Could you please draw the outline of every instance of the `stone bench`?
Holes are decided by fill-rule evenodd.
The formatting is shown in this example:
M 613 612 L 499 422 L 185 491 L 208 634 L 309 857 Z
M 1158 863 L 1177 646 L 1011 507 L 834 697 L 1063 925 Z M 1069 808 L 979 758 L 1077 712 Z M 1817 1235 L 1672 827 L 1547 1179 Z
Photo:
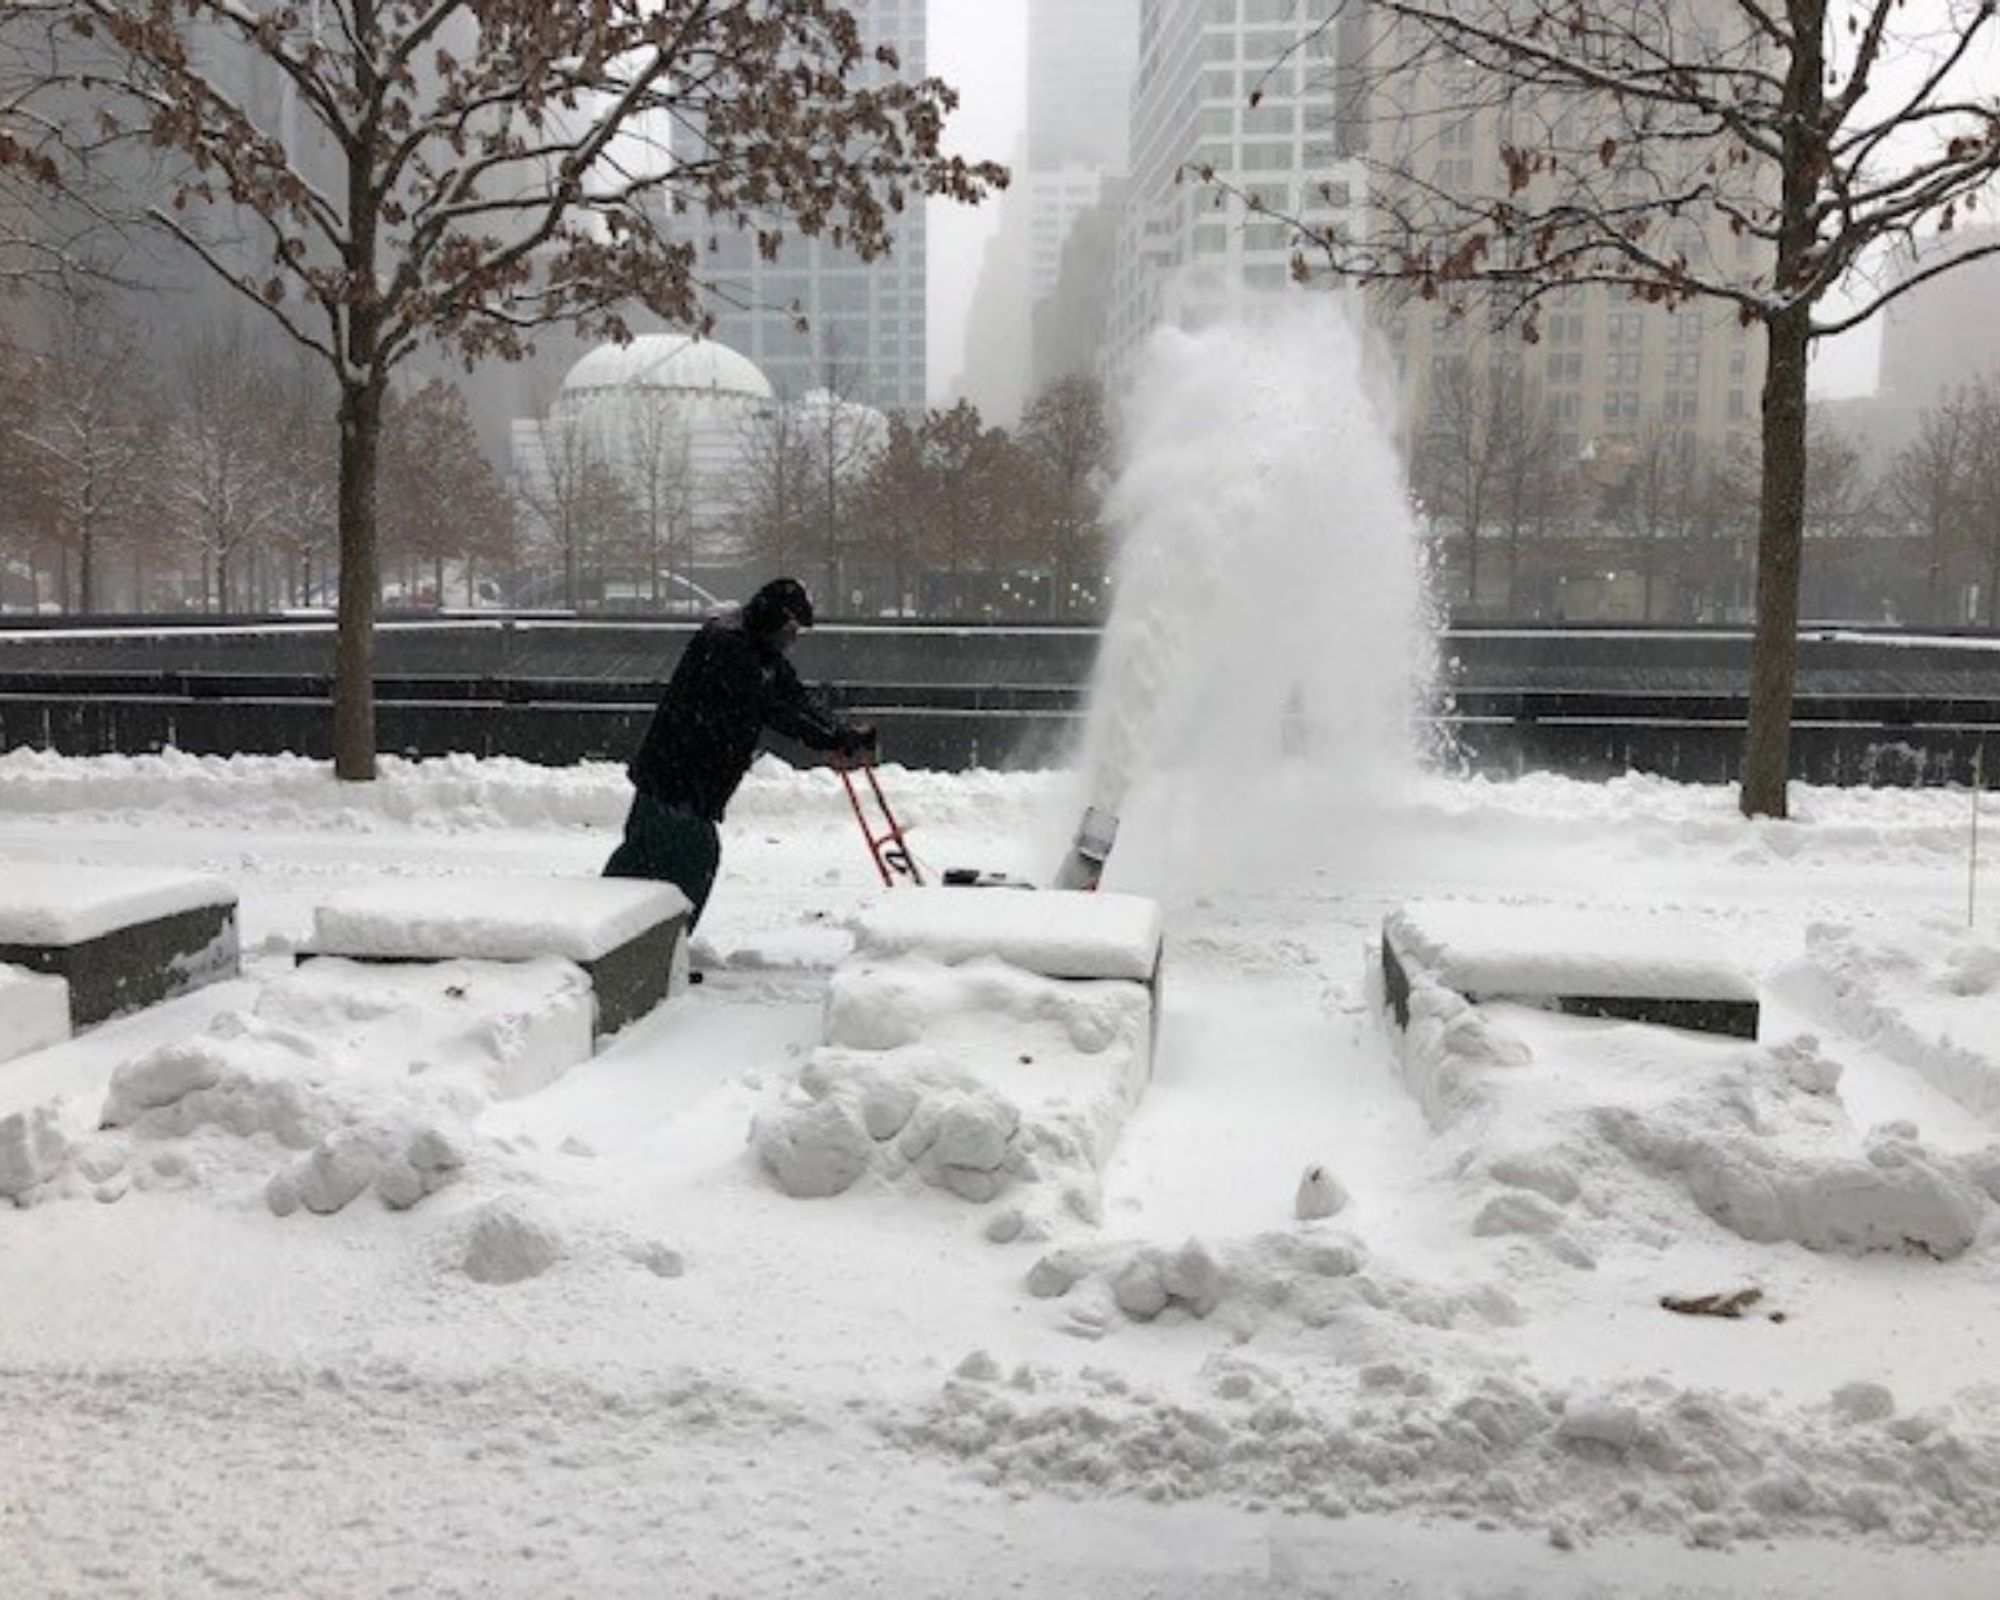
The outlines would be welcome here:
M 0 873 L 0 964 L 66 981 L 70 1026 L 79 1029 L 238 974 L 239 960 L 235 890 L 216 879 L 164 869 L 8 862 Z
M 1505 999 L 1579 1016 L 1611 1018 L 1756 1039 L 1760 1007 L 1754 982 L 1713 952 L 1713 929 L 1693 920 L 1665 915 L 1619 915 L 1537 907 L 1433 902 L 1407 905 L 1391 913 L 1384 923 L 1382 943 L 1383 990 L 1399 1027 L 1408 1028 L 1412 967 L 1473 1003 Z
M 510 962 L 557 956 L 575 963 L 590 978 L 595 1002 L 594 1034 L 600 1038 L 615 1033 L 667 999 L 684 956 L 690 908 L 684 894 L 669 885 L 627 878 L 509 878 L 393 879 L 341 891 L 315 908 L 313 939 L 300 957 L 338 956 L 357 961 L 407 963 L 464 960 Z

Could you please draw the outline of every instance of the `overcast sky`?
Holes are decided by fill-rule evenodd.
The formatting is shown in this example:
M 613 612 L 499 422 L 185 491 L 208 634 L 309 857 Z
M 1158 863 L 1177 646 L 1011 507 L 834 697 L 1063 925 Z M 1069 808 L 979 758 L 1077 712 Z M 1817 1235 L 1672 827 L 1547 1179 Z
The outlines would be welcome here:
M 928 70 L 960 91 L 962 105 L 947 126 L 949 146 L 961 155 L 1012 163 L 1025 123 L 1025 0 L 929 0 Z M 997 221 L 997 206 L 991 201 L 976 208 L 933 201 L 929 217 L 928 328 L 928 386 L 934 402 L 943 398 L 963 368 L 965 322 L 985 243 Z

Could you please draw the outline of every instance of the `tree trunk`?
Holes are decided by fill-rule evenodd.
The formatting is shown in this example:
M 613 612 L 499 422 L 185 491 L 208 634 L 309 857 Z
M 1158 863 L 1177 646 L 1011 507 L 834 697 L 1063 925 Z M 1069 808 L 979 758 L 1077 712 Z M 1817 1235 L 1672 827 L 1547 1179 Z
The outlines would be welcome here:
M 372 781 L 376 775 L 375 713 L 372 678 L 372 630 L 379 598 L 376 489 L 384 381 L 373 375 L 343 384 L 339 413 L 340 437 L 338 508 L 340 558 L 334 694 L 334 753 L 336 776 L 345 781 Z
M 87 519 L 80 531 L 79 550 L 79 610 L 81 614 L 89 615 L 97 609 L 95 539 L 91 521 Z
M 1756 589 L 1756 629 L 1751 662 L 1749 711 L 1740 806 L 1745 816 L 1786 817 L 1792 704 L 1795 681 L 1806 475 L 1808 309 L 1802 307 L 1786 310 L 1767 322 L 1768 355 L 1762 407 L 1762 463 Z

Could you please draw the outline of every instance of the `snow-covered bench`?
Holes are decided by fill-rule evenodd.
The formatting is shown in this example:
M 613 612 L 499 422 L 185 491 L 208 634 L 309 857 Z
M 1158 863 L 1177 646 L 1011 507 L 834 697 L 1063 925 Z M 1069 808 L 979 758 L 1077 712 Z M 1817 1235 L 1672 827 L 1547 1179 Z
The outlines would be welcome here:
M 1668 915 L 1617 915 L 1533 907 L 1431 902 L 1404 905 L 1385 919 L 1381 949 L 1385 995 L 1400 1027 L 1408 1027 L 1412 967 L 1470 1001 L 1512 1000 L 1582 1016 L 1614 1018 L 1755 1039 L 1760 1007 L 1754 983 L 1713 949 L 1713 928 Z
M 301 957 L 338 956 L 364 962 L 523 961 L 556 956 L 574 962 L 589 977 L 595 998 L 595 1035 L 614 1034 L 668 998 L 677 963 L 683 960 L 690 905 L 677 888 L 649 881 L 623 878 L 396 879 L 341 891 L 316 908 L 312 941 Z
M 238 973 L 239 966 L 235 891 L 225 883 L 204 876 L 162 869 L 10 862 L 0 869 L 0 963 L 66 982 L 69 1026 L 78 1030 Z M 40 1000 L 22 1002 L 46 1008 L 46 990 Z
M 1060 979 L 1124 979 L 1151 985 L 1157 981 L 1162 947 L 1162 916 L 1157 902 L 1133 895 L 1023 891 L 1000 888 L 949 888 L 886 894 L 868 910 L 857 926 L 857 954 L 880 956 L 921 955 L 948 966 L 979 957 L 991 957 L 1042 976 Z

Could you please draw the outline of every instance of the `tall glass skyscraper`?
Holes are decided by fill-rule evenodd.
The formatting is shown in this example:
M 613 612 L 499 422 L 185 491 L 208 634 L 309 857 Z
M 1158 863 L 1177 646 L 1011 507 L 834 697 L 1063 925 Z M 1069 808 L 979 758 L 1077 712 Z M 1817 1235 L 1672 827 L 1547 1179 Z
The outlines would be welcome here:
M 725 233 L 703 266 L 722 290 L 714 336 L 755 363 L 784 398 L 823 388 L 883 410 L 921 411 L 926 403 L 926 206 L 917 199 L 892 219 L 893 249 L 888 256 L 869 263 L 816 239 L 789 236 L 775 260 L 762 260 L 748 235 Z M 868 51 L 886 43 L 896 51 L 905 80 L 926 72 L 926 0 L 852 0 Z

